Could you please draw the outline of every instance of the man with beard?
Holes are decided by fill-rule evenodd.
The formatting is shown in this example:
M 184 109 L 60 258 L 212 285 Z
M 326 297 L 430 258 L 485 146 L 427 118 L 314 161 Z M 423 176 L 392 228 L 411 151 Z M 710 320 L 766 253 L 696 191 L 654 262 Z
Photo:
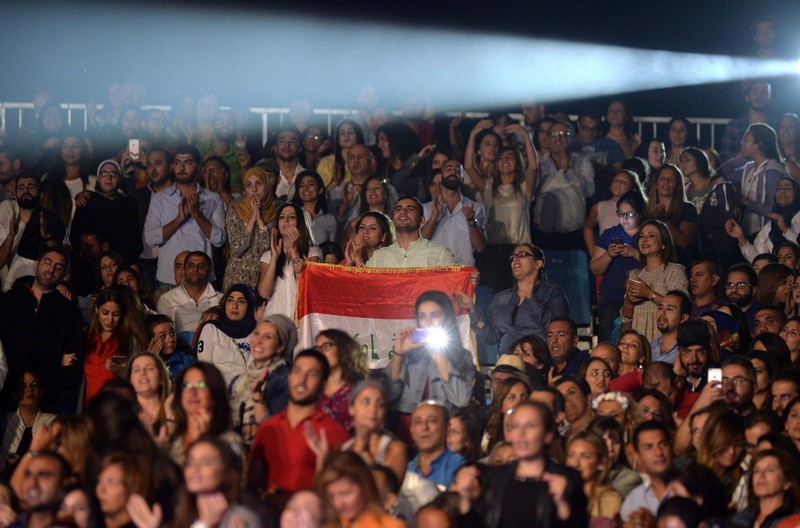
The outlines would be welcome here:
M 25 465 L 21 485 L 21 498 L 25 505 L 25 510 L 11 526 L 18 526 L 31 528 L 53 526 L 59 502 L 62 497 L 62 489 L 67 484 L 72 472 L 66 460 L 60 455 L 54 451 L 34 452 L 30 450 L 26 456 L 31 460 Z
M 177 148 L 172 167 L 175 183 L 162 191 L 153 194 L 144 226 L 144 243 L 160 248 L 156 275 L 156 279 L 162 284 L 174 285 L 173 261 L 176 255 L 182 251 L 202 251 L 211 257 L 212 247 L 221 247 L 226 240 L 224 204 L 219 194 L 201 188 L 196 181 L 200 159 L 199 152 L 192 146 L 184 145 Z
M 750 332 L 753 332 L 755 328 L 755 314 L 761 307 L 758 303 L 754 302 L 754 296 L 758 287 L 758 280 L 757 275 L 751 265 L 744 263 L 740 263 L 730 267 L 724 284 L 725 288 L 725 296 L 728 302 L 736 304 L 743 312 L 747 320 Z
M 678 357 L 682 371 L 685 372 L 685 387 L 692 392 L 700 392 L 705 385 L 707 380 L 707 372 L 711 363 L 715 363 L 720 359 L 714 355 L 718 354 L 718 348 L 712 346 L 710 333 L 707 322 L 701 319 L 691 319 L 680 324 L 677 331 Z
M 306 169 L 300 163 L 301 139 L 299 131 L 292 126 L 280 128 L 276 133 L 274 151 L 280 173 L 275 192 L 276 197 L 286 202 L 290 202 L 294 196 L 295 190 L 294 180 L 297 175 Z
M 239 151 L 236 147 L 235 120 L 231 111 L 219 111 L 212 122 L 213 130 L 212 138 L 197 145 L 199 151 L 204 160 L 211 156 L 216 156 L 223 159 L 228 166 L 232 194 L 243 194 L 243 184 L 241 176 L 249 163 L 249 154 L 243 161 L 247 161 L 244 168 L 239 158 Z
M 422 204 L 414 197 L 405 196 L 399 199 L 394 209 L 393 216 L 397 237 L 397 241 L 391 245 L 377 250 L 366 264 L 367 267 L 392 268 L 427 267 L 453 266 L 457 264 L 456 258 L 448 248 L 424 238 L 420 235 L 420 226 L 425 220 Z
M 317 401 L 323 390 L 330 371 L 328 362 L 322 353 L 314 349 L 308 349 L 300 352 L 295 358 L 288 376 L 289 403 L 286 409 L 268 419 L 259 426 L 251 452 L 252 458 L 248 480 L 251 490 L 263 490 L 268 493 L 294 492 L 312 486 L 317 464 L 317 454 L 324 456 L 318 449 L 326 442 L 332 448 L 345 442 L 349 436 L 340 424 L 318 407 Z
M 679 324 L 684 322 L 688 319 L 692 304 L 688 296 L 680 290 L 673 290 L 662 296 L 656 312 L 657 320 L 657 328 L 662 334 L 651 342 L 651 361 L 658 361 L 673 364 L 678 356 L 678 349 L 677 334 Z
M 56 213 L 40 206 L 39 182 L 35 177 L 23 174 L 17 178 L 15 188 L 16 200 L 6 200 L 0 204 L 0 268 L 9 265 L 3 279 L 3 290 L 8 292 L 17 278 L 33 274 L 36 260 L 40 252 L 47 247 L 58 246 L 64 239 L 67 230 Z
M 43 391 L 41 407 L 48 412 L 71 414 L 75 413 L 82 374 L 82 361 L 84 342 L 80 313 L 73 303 L 56 290 L 56 286 L 60 283 L 69 271 L 69 256 L 60 246 L 45 249 L 35 263 L 35 276 L 31 286 L 19 283 L 0 299 L 0 313 L 7 315 L 0 319 L 0 336 L 8 362 L 8 379 L 16 380 L 26 371 L 37 372 Z M 4 410 L 8 411 L 15 407 L 12 398 L 13 384 L 7 382 L 0 393 Z
M 434 176 L 432 189 L 432 201 L 423 205 L 424 215 L 427 220 L 421 231 L 422 236 L 447 247 L 452 251 L 460 264 L 474 267 L 475 261 L 474 252 L 482 252 L 486 246 L 486 214 L 483 205 L 463 196 L 460 191 L 461 177 L 461 164 L 456 160 L 448 160 L 442 167 L 441 173 Z
M 730 409 L 741 416 L 747 416 L 756 410 L 753 401 L 756 378 L 755 368 L 749 360 L 742 356 L 731 356 L 722 363 L 722 381 L 721 386 L 724 400 Z

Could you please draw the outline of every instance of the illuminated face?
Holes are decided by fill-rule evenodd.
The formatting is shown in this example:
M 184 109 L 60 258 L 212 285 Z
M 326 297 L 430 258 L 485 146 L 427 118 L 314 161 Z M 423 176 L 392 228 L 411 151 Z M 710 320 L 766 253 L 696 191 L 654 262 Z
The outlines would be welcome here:
M 696 297 L 704 296 L 712 292 L 719 280 L 719 277 L 711 273 L 706 264 L 701 263 L 692 266 L 690 273 L 690 286 L 691 294 Z
M 584 482 L 593 482 L 597 477 L 600 471 L 599 467 L 603 461 L 592 444 L 584 440 L 575 440 L 570 445 L 567 452 L 566 461 L 566 465 L 578 471 Z
M 640 341 L 634 334 L 627 334 L 619 339 L 618 347 L 621 351 L 622 363 L 629 365 L 639 365 L 643 356 L 643 352 Z
M 163 343 L 163 347 L 160 352 L 163 355 L 169 356 L 174 352 L 177 344 L 177 340 L 174 327 L 168 321 L 163 323 L 160 323 L 152 327 L 152 332 L 155 340 Z
M 640 433 L 638 440 L 637 455 L 645 471 L 649 475 L 662 475 L 670 467 L 672 456 L 671 448 L 669 440 L 663 432 L 658 430 L 648 430 Z
M 465 442 L 465 435 L 463 423 L 460 418 L 454 417 L 449 420 L 447 434 L 447 448 L 455 453 L 459 453 L 466 447 Z
M 421 303 L 417 309 L 417 315 L 416 315 L 418 327 L 423 329 L 432 328 L 441 328 L 444 323 L 444 309 L 438 303 L 431 301 L 427 301 L 422 303 Z
M 393 221 L 398 232 L 405 232 L 418 230 L 422 222 L 422 216 L 417 203 L 410 199 L 400 199 L 396 205 L 393 214 Z
M 788 321 L 779 332 L 780 337 L 785 341 L 793 358 L 800 356 L 800 322 L 794 321 Z
M 648 162 L 651 167 L 656 168 L 660 168 L 664 163 L 666 159 L 666 152 L 664 144 L 661 141 L 655 140 L 650 142 L 648 149 Z
M 248 304 L 245 295 L 238 291 L 233 291 L 227 296 L 225 304 L 225 312 L 228 319 L 234 322 L 243 320 L 247 314 Z
M 283 351 L 277 329 L 274 324 L 268 321 L 261 321 L 255 327 L 251 336 L 251 356 L 256 364 L 263 364 Z
M 250 198 L 264 199 L 266 195 L 266 182 L 256 174 L 251 174 L 247 179 L 245 183 L 245 192 L 247 197 Z
M 208 386 L 202 372 L 196 368 L 189 367 L 186 372 L 183 379 L 184 386 L 181 395 L 181 406 L 187 416 L 203 412 L 209 412 L 212 408 L 213 404 Z
M 445 415 L 444 410 L 440 407 L 436 405 L 420 405 L 412 414 L 411 419 L 410 432 L 415 443 L 421 452 L 433 453 L 445 447 L 446 443 L 446 432 L 447 424 L 444 419 Z
M 137 278 L 129 271 L 121 271 L 117 276 L 117 284 L 126 286 L 134 292 L 138 292 L 140 284 Z
M 286 236 L 286 227 L 298 227 L 298 220 L 296 210 L 292 207 L 285 207 L 280 210 L 278 221 L 278 229 L 281 235 Z
M 569 422 L 575 422 L 585 414 L 588 408 L 588 403 L 587 398 L 578 386 L 572 382 L 565 382 L 560 384 L 556 387 L 564 398 L 565 402 L 564 410 L 566 418 Z
M 387 197 L 383 185 L 376 179 L 371 179 L 367 184 L 365 190 L 365 195 L 368 206 L 381 206 L 385 204 Z
M 109 194 L 114 192 L 118 189 L 120 182 L 120 173 L 115 165 L 108 163 L 99 168 L 97 183 L 102 191 Z
M 663 250 L 662 245 L 663 244 L 660 232 L 656 226 L 649 223 L 640 229 L 638 243 L 640 253 L 645 257 L 658 255 L 662 253 Z
M 365 387 L 358 395 L 350 406 L 349 411 L 354 421 L 354 427 L 361 428 L 371 431 L 377 431 L 382 427 L 386 411 L 386 401 L 382 391 L 375 387 Z
M 377 249 L 384 240 L 384 234 L 380 225 L 376 219 L 367 215 L 360 221 L 358 228 L 358 236 L 360 236 L 366 247 L 370 249 Z
M 303 203 L 315 203 L 319 198 L 323 191 L 318 184 L 315 178 L 309 175 L 302 177 L 299 186 L 299 196 Z
M 178 183 L 187 184 L 194 182 L 196 174 L 199 168 L 197 162 L 191 154 L 175 154 L 172 167 L 175 179 Z
M 623 194 L 627 192 L 632 189 L 631 176 L 626 173 L 622 172 L 616 175 L 612 180 L 610 186 L 611 193 L 613 198 L 619 198 Z
M 299 151 L 299 140 L 296 134 L 291 131 L 283 131 L 278 134 L 276 141 L 277 157 L 282 161 L 291 161 L 297 158 Z
M 306 129 L 303 139 L 303 147 L 306 152 L 317 152 L 321 144 L 322 140 L 322 132 L 320 128 L 312 127 Z
M 50 252 L 43 255 L 40 260 L 36 262 L 35 277 L 37 284 L 48 291 L 54 288 L 63 280 L 66 275 L 66 261 L 63 256 L 55 252 Z
M 612 377 L 612 372 L 609 366 L 604 360 L 598 358 L 596 359 L 590 360 L 584 379 L 589 384 L 591 391 L 591 395 L 594 396 L 601 394 L 607 391 L 609 383 Z
M 760 499 L 775 498 L 780 497 L 791 488 L 792 483 L 786 479 L 780 460 L 774 456 L 766 456 L 755 463 L 752 470 L 752 483 L 754 495 Z
M 787 117 L 781 118 L 778 128 L 778 136 L 781 145 L 794 145 L 797 139 L 798 132 L 795 120 Z
M 537 265 L 537 261 L 533 253 L 532 247 L 523 245 L 516 248 L 510 257 L 512 276 L 518 281 L 529 277 L 532 275 L 538 275 L 541 265 Z
M 149 395 L 158 393 L 162 381 L 160 378 L 160 372 L 156 361 L 152 356 L 142 355 L 137 357 L 132 361 L 130 381 L 137 395 Z
M 346 164 L 351 173 L 351 174 L 359 176 L 369 174 L 371 170 L 372 156 L 369 148 L 363 145 L 354 145 L 349 150 L 347 154 Z
M 570 138 L 571 132 L 567 126 L 561 123 L 555 123 L 550 128 L 548 133 L 549 135 L 549 143 L 551 151 L 558 153 L 568 150 L 570 142 Z
M 215 447 L 205 441 L 196 444 L 188 451 L 184 468 L 184 474 L 187 491 L 192 494 L 208 494 L 217 491 L 222 483 L 223 476 L 225 469 L 222 459 Z
M 679 358 L 688 375 L 693 378 L 698 379 L 705 375 L 706 369 L 708 365 L 709 355 L 707 348 L 701 345 L 691 345 L 683 347 L 679 347 Z
M 146 164 L 148 177 L 152 184 L 157 187 L 168 181 L 170 174 L 170 168 L 166 154 L 161 151 L 152 151 L 147 156 Z
M 526 386 L 522 381 L 512 386 L 501 404 L 501 413 L 504 414 L 509 410 L 516 406 L 518 403 L 528 400 L 529 392 Z
M 517 172 L 517 157 L 513 151 L 504 151 L 499 155 L 498 160 L 498 170 L 503 174 L 511 174 Z
M 617 207 L 617 215 L 620 224 L 624 230 L 630 233 L 636 231 L 641 221 L 641 216 L 629 202 L 620 202 Z
M 355 129 L 349 124 L 345 123 L 340 126 L 338 132 L 338 138 L 339 146 L 346 149 L 351 147 L 357 144 L 358 138 Z
M 116 302 L 109 301 L 95 308 L 95 309 L 100 327 L 104 333 L 110 333 L 114 331 L 117 326 L 122 315 L 122 309 Z
M 674 122 L 670 127 L 668 132 L 670 143 L 673 148 L 678 147 L 684 147 L 688 134 L 688 130 L 685 123 L 679 120 Z

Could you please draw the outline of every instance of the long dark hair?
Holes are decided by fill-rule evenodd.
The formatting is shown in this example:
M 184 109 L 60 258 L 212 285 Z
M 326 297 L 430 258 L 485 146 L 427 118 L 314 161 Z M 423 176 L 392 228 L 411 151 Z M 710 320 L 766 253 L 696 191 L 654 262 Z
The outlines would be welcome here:
M 327 214 L 329 213 L 325 189 L 325 185 L 321 177 L 317 172 L 309 170 L 304 170 L 295 177 L 294 183 L 295 191 L 292 203 L 302 208 L 303 204 L 299 195 L 301 182 L 305 177 L 309 177 L 314 180 L 322 192 L 320 194 L 317 199 L 315 210 L 315 214 Z
M 85 186 L 88 182 L 88 179 L 92 169 L 92 161 L 89 153 L 89 149 L 85 137 L 81 133 L 73 131 L 69 131 L 62 136 L 59 148 L 55 151 L 53 168 L 49 173 L 47 178 L 56 178 L 61 180 L 65 180 L 66 174 L 66 166 L 62 158 L 61 149 L 64 141 L 68 138 L 77 138 L 79 143 L 81 152 L 78 169 L 80 178 Z
M 763 123 L 753 123 L 748 128 L 746 132 L 752 133 L 754 142 L 758 145 L 763 155 L 768 159 L 773 159 L 783 163 L 783 158 L 779 151 L 777 132 L 770 125 Z
M 301 207 L 294 203 L 286 203 L 278 209 L 276 217 L 276 229 L 282 211 L 287 208 L 293 208 L 296 215 L 296 220 L 299 236 L 296 249 L 301 256 L 307 256 L 311 245 L 311 235 L 308 226 L 305 221 L 304 211 Z M 276 277 L 283 277 L 283 273 L 286 260 L 286 247 L 281 251 L 278 257 L 276 272 Z M 283 239 L 278 229 L 277 239 Z M 273 254 L 272 258 L 276 258 Z
M 120 309 L 120 319 L 112 333 L 112 337 L 118 341 L 119 353 L 128 357 L 139 348 L 144 349 L 146 341 L 146 332 L 140 315 L 136 307 L 137 305 L 135 295 L 130 289 L 125 286 L 112 285 L 111 287 L 103 289 L 97 296 L 94 303 L 94 310 L 87 334 L 88 348 L 92 354 L 97 352 L 95 342 L 102 332 L 102 328 L 99 322 L 98 310 L 106 303 L 112 302 L 118 305 Z
M 339 144 L 339 132 L 342 126 L 346 124 L 352 127 L 356 134 L 356 144 L 364 144 L 364 136 L 359 124 L 352 120 L 348 119 L 344 119 L 337 124 L 335 128 L 332 140 L 334 151 L 334 181 L 343 181 L 345 175 L 346 161 L 343 157 L 342 148 Z
M 415 316 L 421 304 L 428 302 L 432 302 L 440 306 L 443 312 L 443 323 L 442 328 L 448 331 L 456 328 L 456 316 L 454 307 L 449 297 L 443 292 L 434 290 L 430 290 L 421 294 L 416 300 L 414 309 L 415 313 Z
M 341 378 L 347 383 L 354 385 L 366 379 L 368 372 L 365 354 L 361 350 L 360 346 L 350 335 L 343 331 L 338 329 L 328 329 L 320 332 L 317 336 L 323 336 L 334 342 L 337 348 L 337 352 L 338 360 L 341 372 Z
M 204 362 L 196 362 L 188 367 L 178 375 L 175 385 L 174 397 L 172 403 L 172 409 L 175 422 L 175 426 L 171 438 L 173 440 L 181 438 L 188 430 L 188 418 L 181 404 L 186 374 L 194 369 L 201 372 L 212 402 L 211 418 L 206 434 L 217 435 L 224 433 L 232 428 L 231 409 L 228 401 L 226 384 L 224 379 L 217 367 L 210 363 Z

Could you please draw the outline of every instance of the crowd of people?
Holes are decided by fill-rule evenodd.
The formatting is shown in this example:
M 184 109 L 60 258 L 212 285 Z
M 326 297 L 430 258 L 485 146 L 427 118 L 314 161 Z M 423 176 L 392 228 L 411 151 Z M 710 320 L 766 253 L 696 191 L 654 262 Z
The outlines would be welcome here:
M 582 111 L 575 122 L 534 102 L 523 104 L 520 124 L 503 113 L 471 122 L 458 117 L 442 130 L 419 100 L 410 100 L 397 118 L 378 108 L 365 108 L 329 129 L 315 121 L 307 103 L 292 105 L 291 123 L 272 131 L 264 145 L 244 113 L 223 109 L 211 95 L 199 98 L 193 111 L 142 110 L 134 98 L 90 114 L 88 131 L 67 127 L 59 105 L 42 102 L 34 125 L 8 131 L 0 147 L 0 262 L 2 274 L 0 333 L 0 439 L 0 526 L 157 527 L 580 527 L 785 527 L 800 523 L 800 197 L 797 159 L 800 117 L 769 114 L 770 82 L 755 79 L 743 86 L 746 114 L 726 127 L 720 152 L 691 138 L 692 123 L 675 117 L 664 139 L 633 134 L 623 101 L 611 101 L 604 115 Z M 476 267 L 470 282 L 482 288 L 482 300 L 465 292 L 445 293 L 432 284 L 414 300 L 414 321 L 397 334 L 387 368 L 372 368 L 356 337 L 332 327 L 313 335 L 313 348 L 298 347 L 297 284 L 311 262 L 368 269 L 365 273 L 390 273 L 395 268 Z M 596 286 L 596 346 L 582 346 L 567 292 L 547 278 L 548 250 L 586 251 Z M 458 334 L 458 314 L 466 315 L 476 343 L 497 349 L 497 363 L 484 375 Z

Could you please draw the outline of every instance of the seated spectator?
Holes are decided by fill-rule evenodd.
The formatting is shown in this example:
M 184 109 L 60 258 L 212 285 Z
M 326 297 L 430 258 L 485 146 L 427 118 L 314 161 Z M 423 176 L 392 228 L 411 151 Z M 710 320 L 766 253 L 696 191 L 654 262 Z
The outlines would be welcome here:
M 598 358 L 604 360 L 610 369 L 611 371 L 611 379 L 613 379 L 618 371 L 621 363 L 621 353 L 618 347 L 610 343 L 601 342 L 590 351 L 590 358 Z
M 84 369 L 86 391 L 84 400 L 87 405 L 100 391 L 106 382 L 124 376 L 129 361 L 146 349 L 146 334 L 141 317 L 137 310 L 133 293 L 126 287 L 116 286 L 102 290 L 94 302 L 95 310 L 87 334 L 88 351 L 85 358 Z
M 476 418 L 471 410 L 467 409 L 462 411 L 457 411 L 450 417 L 447 430 L 447 448 L 460 455 L 468 462 L 475 461 L 479 458 L 481 453 L 480 446 L 480 427 Z
M 547 327 L 547 344 L 553 368 L 548 377 L 551 378 L 568 375 L 578 375 L 582 365 L 590 357 L 587 352 L 578 348 L 579 337 L 577 333 L 577 327 L 573 320 L 566 317 L 562 317 L 551 320 Z
M 188 345 L 178 341 L 173 324 L 169 318 L 161 314 L 155 314 L 146 318 L 144 322 L 148 339 L 147 351 L 158 356 L 168 369 L 168 379 L 174 381 L 182 371 L 196 360 Z
M 113 284 L 115 284 L 128 287 L 134 294 L 136 302 L 136 308 L 140 311 L 143 318 L 156 313 L 152 308 L 156 306 L 151 294 L 136 266 L 126 265 L 122 265 L 117 267 L 112 280 Z
M 171 391 L 170 378 L 165 366 L 157 355 L 150 353 L 144 353 L 135 357 L 129 362 L 125 376 L 131 384 L 136 394 L 136 398 L 139 409 L 139 418 L 142 423 L 154 437 L 166 436 L 166 417 L 165 402 Z
M 656 515 L 659 504 L 666 494 L 666 483 L 664 479 L 672 463 L 672 448 L 669 434 L 665 426 L 660 422 L 651 420 L 642 423 L 636 428 L 632 441 L 640 466 L 648 480 L 633 489 L 623 502 L 620 513 L 623 522 L 640 522 L 649 514 Z
M 508 411 L 519 403 L 528 399 L 531 391 L 528 383 L 519 377 L 510 377 L 499 382 L 497 388 L 493 387 L 492 402 L 488 414 L 488 420 L 480 447 L 482 452 L 486 455 L 490 454 L 498 443 L 505 441 L 503 423 Z
M 190 344 L 199 325 L 203 312 L 209 308 L 219 305 L 223 297 L 221 293 L 216 292 L 210 281 L 212 270 L 210 257 L 202 251 L 195 251 L 185 255 L 182 268 L 183 274 L 183 280 L 175 287 L 164 293 L 159 299 L 157 305 L 158 312 L 168 317 L 174 322 L 179 339 L 185 343 Z
M 245 371 L 250 355 L 250 337 L 256 325 L 255 314 L 255 299 L 252 291 L 247 285 L 235 284 L 228 289 L 221 303 L 224 309 L 219 319 L 209 321 L 198 328 L 195 347 L 198 361 L 214 364 L 224 376 L 226 385 L 230 384 L 233 379 Z
M 251 445 L 259 425 L 267 418 L 276 414 L 285 409 L 288 401 L 287 379 L 289 370 L 288 365 L 297 341 L 297 331 L 293 321 L 282 315 L 272 314 L 256 324 L 250 338 L 250 356 L 244 373 L 233 378 L 229 387 L 231 408 L 235 429 L 241 433 L 246 448 Z
M 631 271 L 627 283 L 624 304 L 620 312 L 622 322 L 621 329 L 626 330 L 631 328 L 644 335 L 651 341 L 657 337 L 657 308 L 668 291 L 674 290 L 687 291 L 688 283 L 684 267 L 676 262 L 676 255 L 670 231 L 666 224 L 658 220 L 649 220 L 640 227 L 638 243 L 640 256 L 640 269 Z
M 725 300 L 717 294 L 717 290 L 720 279 L 719 266 L 714 260 L 704 259 L 694 262 L 690 270 L 689 279 L 692 302 L 690 317 L 700 317 L 709 312 L 716 309 Z
M 777 449 L 767 449 L 756 454 L 751 461 L 751 475 L 748 487 L 748 508 L 732 517 L 731 524 L 735 526 L 775 526 L 782 519 L 793 513 L 800 502 L 797 464 L 796 460 L 781 450 Z
M 794 279 L 792 269 L 783 264 L 777 263 L 773 263 L 765 266 L 759 271 L 759 288 L 755 295 L 755 301 L 763 307 L 775 307 L 779 308 L 785 319 L 785 306 L 791 295 Z M 757 327 L 754 333 L 760 333 Z
M 600 236 L 591 250 L 590 269 L 595 276 L 603 276 L 599 286 L 600 294 L 598 305 L 599 324 L 598 333 L 601 341 L 610 340 L 615 321 L 623 304 L 625 293 L 625 279 L 630 271 L 638 267 L 640 258 L 637 240 L 640 224 L 644 219 L 645 203 L 640 191 L 629 191 L 621 195 L 613 205 L 615 211 L 613 227 L 600 231 Z M 618 175 L 611 186 L 621 186 L 617 181 Z
M 347 451 L 331 454 L 316 479 L 315 486 L 325 497 L 328 508 L 338 515 L 340 524 L 344 526 L 379 526 L 383 528 L 405 528 L 406 522 L 390 516 L 384 511 L 378 496 L 376 485 L 369 467 L 357 454 Z
M 357 342 L 345 332 L 337 329 L 327 329 L 319 333 L 315 341 L 315 348 L 325 356 L 328 361 L 330 372 L 322 394 L 318 403 L 320 408 L 336 419 L 348 432 L 352 428 L 353 419 L 349 412 L 351 391 L 356 384 L 366 379 L 368 372 L 366 358 Z
M 581 366 L 578 376 L 588 384 L 590 388 L 590 396 L 593 397 L 605 393 L 608 389 L 608 384 L 612 377 L 612 371 L 607 361 L 601 358 L 596 357 L 592 358 L 590 356 Z
M 583 489 L 588 501 L 588 512 L 592 523 L 598 523 L 595 519 L 600 518 L 612 521 L 618 520 L 622 497 L 608 482 L 609 466 L 609 458 L 606 445 L 603 439 L 595 433 L 587 431 L 573 435 L 567 445 L 567 454 L 566 465 L 578 471 L 583 481 Z
M 258 428 L 251 452 L 251 462 L 248 483 L 252 490 L 263 490 L 269 494 L 279 495 L 286 492 L 292 492 L 309 487 L 313 482 L 315 470 L 322 461 L 319 457 L 324 455 L 320 442 L 323 437 L 329 446 L 339 446 L 347 440 L 347 434 L 341 425 L 318 407 L 317 402 L 329 373 L 329 367 L 324 355 L 312 348 L 300 352 L 294 359 L 288 379 L 289 402 L 286 409 L 264 421 Z
M 547 325 L 554 319 L 565 317 L 569 314 L 569 302 L 566 294 L 562 288 L 548 282 L 545 272 L 545 256 L 539 248 L 528 244 L 516 246 L 510 258 L 511 271 L 516 283 L 514 287 L 494 295 L 489 314 L 480 314 L 472 300 L 464 294 L 458 294 L 455 300 L 461 308 L 469 312 L 471 324 L 478 340 L 485 344 L 498 344 L 498 354 L 502 355 L 512 352 L 511 345 L 517 338 L 533 333 L 543 340 L 547 336 Z
M 724 283 L 726 301 L 734 304 L 739 307 L 744 314 L 747 320 L 749 329 L 751 333 L 754 331 L 754 320 L 756 311 L 762 306 L 754 301 L 758 286 L 758 278 L 757 273 L 751 265 L 745 264 L 737 264 L 730 267 Z
M 561 431 L 561 435 L 567 438 L 576 433 L 585 429 L 595 416 L 589 403 L 590 391 L 587 383 L 582 379 L 572 376 L 562 376 L 555 383 L 555 388 L 560 392 L 563 397 L 564 403 L 564 414 L 568 424 L 567 429 Z
M 680 324 L 688 320 L 691 308 L 691 301 L 685 293 L 679 290 L 672 290 L 661 296 L 656 313 L 656 326 L 662 334 L 650 343 L 651 353 L 650 362 L 660 361 L 673 364 L 677 358 L 678 352 L 677 332 Z
M 2 472 L 8 475 L 12 474 L 19 459 L 23 457 L 29 450 L 32 440 L 43 424 L 49 424 L 55 419 L 56 415 L 43 412 L 40 407 L 43 391 L 39 378 L 34 372 L 25 372 L 15 383 L 13 396 L 17 403 L 17 408 L 15 412 L 6 414 L 2 418 L 2 426 L 3 434 L 0 446 Z
M 611 485 L 622 497 L 626 497 L 632 490 L 642 482 L 641 477 L 629 467 L 625 452 L 625 439 L 626 431 L 618 421 L 610 417 L 599 416 L 592 421 L 588 430 L 600 436 L 606 444 L 608 455 L 607 465 L 608 469 L 608 480 Z
M 464 459 L 459 455 L 449 450 L 446 445 L 446 435 L 448 419 L 447 408 L 443 405 L 430 400 L 419 404 L 412 414 L 411 419 L 411 432 L 412 438 L 418 450 L 418 456 L 408 462 L 408 471 L 422 476 L 438 485 L 441 491 L 446 489 L 450 484 L 457 469 L 464 463 Z

